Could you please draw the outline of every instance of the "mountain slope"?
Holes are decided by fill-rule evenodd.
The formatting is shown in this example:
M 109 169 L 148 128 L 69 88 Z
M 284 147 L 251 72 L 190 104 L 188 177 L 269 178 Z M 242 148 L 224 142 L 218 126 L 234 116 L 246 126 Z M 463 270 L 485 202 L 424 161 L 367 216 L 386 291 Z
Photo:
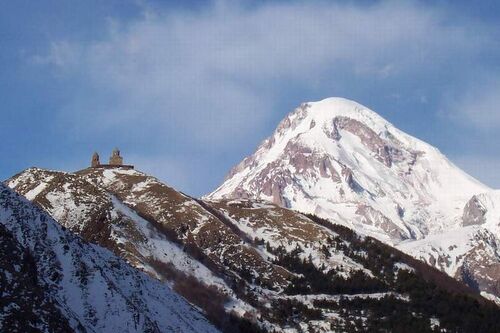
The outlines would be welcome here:
M 371 238 L 360 236 L 348 229 L 313 216 L 309 216 L 262 201 L 236 200 L 197 200 L 176 191 L 155 178 L 134 170 L 91 168 L 74 173 L 65 173 L 32 168 L 15 176 L 6 183 L 42 207 L 61 223 L 90 240 L 108 248 L 128 260 L 130 264 L 161 280 L 169 281 L 175 290 L 202 308 L 212 320 L 228 332 L 256 332 L 260 331 L 293 332 L 309 331 L 316 332 L 397 329 L 413 332 L 431 332 L 433 327 L 468 330 L 468 321 L 486 331 L 495 332 L 498 328 L 494 319 L 499 309 L 482 298 L 473 290 L 420 262 Z M 471 315 L 456 317 L 455 305 L 463 307 L 462 312 Z M 442 304 L 447 306 L 436 308 L 433 304 Z M 89 213 L 100 210 L 102 214 Z
M 0 243 L 4 251 L 1 262 L 2 300 L 0 314 L 0 329 L 9 331 L 59 332 L 63 331 L 92 332 L 116 331 L 135 332 L 217 332 L 201 314 L 166 286 L 136 271 L 123 261 L 108 251 L 85 242 L 62 227 L 43 211 L 0 183 Z
M 330 98 L 317 102 L 305 103 L 287 116 L 279 125 L 273 134 L 260 145 L 254 154 L 246 158 L 230 171 L 223 184 L 205 198 L 210 199 L 231 199 L 245 198 L 267 200 L 282 206 L 319 216 L 344 225 L 393 245 L 401 244 L 400 248 L 420 258 L 433 257 L 428 263 L 490 293 L 500 296 L 499 289 L 483 279 L 486 274 L 490 278 L 499 280 L 500 253 L 497 246 L 499 233 L 498 218 L 491 223 L 493 216 L 498 216 L 490 196 L 480 193 L 491 193 L 490 189 L 466 174 L 454 165 L 435 148 L 402 132 L 374 112 L 355 102 L 340 98 Z M 468 265 L 467 279 L 463 278 L 464 260 L 454 258 L 456 262 L 446 261 L 445 250 L 436 255 L 425 241 L 410 243 L 415 240 L 424 240 L 429 236 L 446 240 L 449 230 L 461 234 L 460 243 L 446 244 L 461 248 L 460 258 L 468 255 L 473 262 L 471 250 L 484 247 L 485 265 Z M 471 233 L 461 227 L 480 223 L 482 228 L 488 230 L 497 241 L 492 242 L 486 232 L 480 233 Z M 461 244 L 468 242 L 470 246 L 462 249 Z M 484 212 L 489 203 L 489 216 Z

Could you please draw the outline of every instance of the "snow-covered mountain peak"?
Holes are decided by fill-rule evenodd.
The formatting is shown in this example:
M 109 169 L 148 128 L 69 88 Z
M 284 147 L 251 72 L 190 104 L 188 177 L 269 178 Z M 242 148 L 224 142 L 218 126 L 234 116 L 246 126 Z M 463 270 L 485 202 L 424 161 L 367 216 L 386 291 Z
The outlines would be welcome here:
M 309 140 L 309 145 L 316 147 L 321 146 L 326 142 L 321 140 L 325 135 L 331 139 L 335 139 L 340 142 L 344 141 L 337 131 L 344 129 L 361 138 L 365 145 L 369 140 L 374 141 L 378 137 L 385 145 L 405 148 L 417 152 L 435 154 L 440 154 L 438 149 L 397 129 L 394 125 L 372 110 L 361 104 L 351 100 L 339 97 L 330 97 L 320 101 L 303 103 L 291 113 L 281 121 L 276 131 L 267 141 L 273 143 L 282 140 L 288 140 L 292 137 L 300 138 L 303 142 Z
M 350 100 L 335 97 L 316 102 L 304 103 L 282 120 L 273 134 L 260 145 L 254 154 L 246 158 L 230 172 L 223 184 L 207 198 L 249 198 L 269 200 L 280 205 L 332 219 L 390 242 L 411 238 L 420 238 L 429 233 L 459 225 L 463 207 L 472 195 L 491 190 L 455 166 L 434 147 L 401 131 L 369 108 Z
M 287 134 L 314 133 L 328 132 L 332 130 L 334 125 L 334 121 L 338 118 L 345 118 L 352 119 L 364 124 L 379 133 L 384 131 L 393 126 L 374 112 L 360 104 L 347 99 L 336 97 L 332 97 L 316 102 L 308 102 L 302 104 L 281 121 L 275 133 L 279 137 L 287 137 Z
M 346 117 L 358 120 L 369 126 L 376 127 L 382 127 L 390 124 L 375 112 L 356 102 L 351 100 L 339 97 L 331 97 L 315 102 L 309 102 L 304 105 L 308 106 L 308 112 L 315 120 L 328 122 L 337 117 Z

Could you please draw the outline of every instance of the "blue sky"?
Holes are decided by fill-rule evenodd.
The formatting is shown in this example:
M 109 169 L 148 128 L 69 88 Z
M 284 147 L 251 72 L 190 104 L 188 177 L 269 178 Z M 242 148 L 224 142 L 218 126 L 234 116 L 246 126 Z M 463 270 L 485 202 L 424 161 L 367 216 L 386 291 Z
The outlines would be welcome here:
M 95 149 L 105 160 L 114 146 L 119 146 L 126 161 L 187 193 L 199 196 L 215 188 L 231 167 L 253 151 L 285 115 L 302 102 L 337 96 L 353 99 L 371 108 L 403 130 L 436 146 L 459 166 L 492 187 L 500 188 L 500 109 L 500 5 L 493 1 L 240 1 L 97 1 L 2 1 L 0 13 L 0 178 L 4 179 L 30 166 L 72 171 L 86 167 Z

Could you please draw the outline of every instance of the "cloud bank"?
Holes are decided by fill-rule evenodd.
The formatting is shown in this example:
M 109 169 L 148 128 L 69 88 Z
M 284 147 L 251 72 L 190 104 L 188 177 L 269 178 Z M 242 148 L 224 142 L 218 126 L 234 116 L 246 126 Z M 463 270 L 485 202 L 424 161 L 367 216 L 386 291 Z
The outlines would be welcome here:
M 127 136 L 140 143 L 160 143 L 155 151 L 158 156 L 164 148 L 165 156 L 175 154 L 161 145 L 172 145 L 203 154 L 207 152 L 240 152 L 239 146 L 254 147 L 261 138 L 263 126 L 267 129 L 290 110 L 279 110 L 283 98 L 301 99 L 297 92 L 313 96 L 353 90 L 357 95 L 370 97 L 382 91 L 395 98 L 410 95 L 428 108 L 428 95 L 432 95 L 447 117 L 475 126 L 500 126 L 500 115 L 495 107 L 500 85 L 492 85 L 490 90 L 470 90 L 465 94 L 466 87 L 453 83 L 461 82 L 477 69 L 478 60 L 490 53 L 494 34 L 489 27 L 472 21 L 454 19 L 445 9 L 420 5 L 415 2 L 384 1 L 369 5 L 343 4 L 323 2 L 299 3 L 266 3 L 252 7 L 221 1 L 198 10 L 168 11 L 146 11 L 141 18 L 127 21 L 111 19 L 107 30 L 91 41 L 67 40 L 52 41 L 45 54 L 36 55 L 33 60 L 38 64 L 52 68 L 57 76 L 78 82 L 74 94 L 62 108 L 59 115 L 71 131 L 98 137 L 106 135 Z M 436 86 L 455 99 L 441 102 Z M 184 185 L 188 190 L 201 191 L 194 185 Z

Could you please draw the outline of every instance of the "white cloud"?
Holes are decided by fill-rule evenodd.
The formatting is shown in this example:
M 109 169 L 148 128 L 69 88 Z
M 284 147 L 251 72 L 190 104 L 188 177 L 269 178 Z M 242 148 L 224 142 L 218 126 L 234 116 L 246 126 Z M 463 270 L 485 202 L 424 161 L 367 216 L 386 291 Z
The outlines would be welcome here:
M 108 30 L 94 42 L 56 41 L 51 44 L 47 55 L 37 57 L 38 62 L 53 65 L 66 75 L 83 81 L 85 86 L 93 91 L 91 100 L 88 95 L 78 96 L 65 108 L 68 121 L 79 124 L 86 123 L 85 128 L 105 130 L 149 124 L 159 140 L 168 138 L 167 133 L 175 132 L 203 143 L 222 147 L 245 140 L 268 119 L 275 101 L 271 95 L 271 90 L 287 86 L 288 82 L 295 82 L 304 87 L 313 87 L 330 80 L 329 76 L 337 70 L 347 68 L 356 76 L 385 80 L 399 75 L 418 72 L 423 67 L 430 72 L 455 53 L 463 56 L 476 52 L 483 39 L 482 34 L 445 23 L 444 14 L 437 10 L 407 2 L 387 1 L 368 6 L 344 5 L 325 3 L 300 3 L 266 4 L 250 9 L 220 1 L 204 11 L 165 13 L 149 13 L 139 20 L 131 22 L 112 21 Z

